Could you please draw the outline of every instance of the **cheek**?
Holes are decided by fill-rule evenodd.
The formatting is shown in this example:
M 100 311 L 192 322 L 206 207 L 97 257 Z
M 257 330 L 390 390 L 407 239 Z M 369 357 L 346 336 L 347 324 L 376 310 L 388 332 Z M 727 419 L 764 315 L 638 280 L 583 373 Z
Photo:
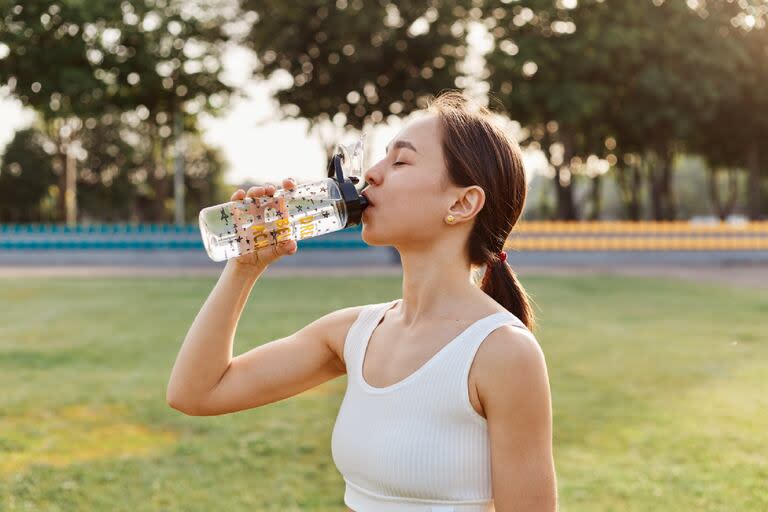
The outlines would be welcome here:
M 426 171 L 415 167 L 411 169 L 407 167 L 403 169 L 413 170 L 407 177 L 405 173 L 389 176 L 389 180 L 383 187 L 386 191 L 382 198 L 382 202 L 373 208 L 369 217 L 390 226 L 398 225 L 407 228 L 413 227 L 419 229 L 426 227 L 434 228 L 435 222 L 439 223 L 442 217 L 446 214 L 444 198 L 439 196 L 439 185 L 436 177 L 424 175 Z
M 429 192 L 415 187 L 399 195 L 392 201 L 387 203 L 382 211 L 388 220 L 405 230 L 413 230 L 434 229 L 436 223 L 439 223 L 443 215 L 441 202 Z M 379 212 L 374 211 L 374 215 Z
M 414 189 L 400 194 L 395 198 L 383 205 L 376 206 L 368 214 L 364 214 L 362 238 L 367 244 L 380 246 L 387 245 L 396 245 L 400 243 L 422 243 L 433 239 L 439 231 L 444 213 L 442 207 L 437 200 L 423 193 L 419 194 Z

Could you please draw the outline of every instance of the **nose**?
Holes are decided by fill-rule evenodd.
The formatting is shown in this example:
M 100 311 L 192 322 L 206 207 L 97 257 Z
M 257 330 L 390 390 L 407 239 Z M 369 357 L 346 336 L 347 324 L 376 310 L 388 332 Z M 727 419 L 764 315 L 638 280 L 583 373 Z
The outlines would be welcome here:
M 363 173 L 363 177 L 364 181 L 368 184 L 376 184 L 376 185 L 380 184 L 380 178 L 379 163 L 373 165 L 367 170 Z
M 373 173 L 370 170 L 374 168 L 369 168 L 368 170 L 363 173 L 363 180 L 367 183 L 363 186 L 365 187 L 369 186 L 375 182 L 376 178 L 373 177 Z

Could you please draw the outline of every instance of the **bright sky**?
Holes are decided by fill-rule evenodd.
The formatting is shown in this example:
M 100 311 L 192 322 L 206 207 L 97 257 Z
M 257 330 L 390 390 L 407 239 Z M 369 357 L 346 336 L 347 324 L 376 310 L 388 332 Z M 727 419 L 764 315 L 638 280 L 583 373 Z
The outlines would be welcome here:
M 233 99 L 227 113 L 215 118 L 204 114 L 201 118 L 201 123 L 205 130 L 205 140 L 212 145 L 222 149 L 230 165 L 230 170 L 226 181 L 232 185 L 247 180 L 268 181 L 280 185 L 282 178 L 292 176 L 301 181 L 319 179 L 326 176 L 325 151 L 320 140 L 307 134 L 309 123 L 301 119 L 275 121 L 278 103 L 270 97 L 279 84 L 279 79 L 271 82 L 256 81 L 249 77 L 255 57 L 246 50 L 237 48 L 229 51 L 225 58 L 226 78 L 228 82 L 243 88 L 246 98 Z M 366 150 L 372 158 L 381 159 L 384 154 L 384 146 L 397 132 L 400 126 L 381 123 L 366 139 Z M 336 142 L 347 143 L 354 141 L 354 135 L 349 135 Z
M 275 89 L 275 84 L 256 81 L 248 77 L 252 64 L 250 55 L 246 50 L 234 49 L 225 56 L 228 81 L 243 88 L 246 97 L 233 100 L 225 113 L 217 118 L 203 115 L 201 119 L 206 142 L 221 149 L 229 165 L 229 170 L 225 176 L 225 182 L 234 185 L 247 180 L 272 182 L 279 185 L 283 177 L 293 176 L 300 181 L 319 179 L 326 176 L 324 148 L 319 140 L 307 134 L 308 122 L 302 119 L 276 121 L 277 102 L 271 98 L 271 91 Z M 33 123 L 34 115 L 33 110 L 23 108 L 20 102 L 9 96 L 6 89 L 1 88 L 0 96 L 0 156 L 16 131 Z M 400 128 L 382 122 L 366 139 L 366 149 L 376 161 L 384 156 L 384 147 Z M 337 142 L 343 143 L 352 142 L 355 138 L 351 135 Z
M 227 112 L 215 119 L 205 115 L 201 120 L 205 141 L 221 149 L 230 166 L 224 180 L 232 186 L 248 180 L 281 184 L 282 178 L 292 176 L 301 182 L 324 178 L 326 174 L 324 150 L 319 140 L 307 134 L 308 121 L 298 120 L 275 121 L 277 102 L 270 97 L 277 84 L 254 81 L 250 76 L 255 57 L 245 49 L 233 48 L 226 54 L 224 65 L 227 81 L 244 89 L 246 97 L 234 100 Z M 0 90 L 0 154 L 12 138 L 15 131 L 30 124 L 34 117 L 32 112 L 22 108 L 19 102 L 9 97 L 5 91 Z M 398 124 L 380 123 L 366 139 L 366 147 L 371 163 L 384 157 L 384 147 L 402 127 Z M 482 65 L 481 53 L 489 49 L 488 33 L 478 23 L 469 31 L 468 72 L 479 71 Z M 526 165 L 529 172 L 541 164 L 541 156 L 532 153 L 526 155 Z M 353 141 L 355 137 L 351 136 L 336 142 L 347 143 Z

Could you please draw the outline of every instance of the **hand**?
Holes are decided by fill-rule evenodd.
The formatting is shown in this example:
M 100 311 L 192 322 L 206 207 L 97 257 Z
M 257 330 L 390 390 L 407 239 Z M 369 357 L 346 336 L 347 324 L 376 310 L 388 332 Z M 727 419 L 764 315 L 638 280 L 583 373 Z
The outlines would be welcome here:
M 249 253 L 231 259 L 236 265 L 266 267 L 281 257 L 285 255 L 295 254 L 297 250 L 297 242 L 294 240 L 284 240 L 276 244 L 272 244 Z M 265 186 L 256 186 L 250 187 L 246 193 L 243 189 L 239 189 L 232 194 L 230 201 L 242 201 L 249 197 L 254 199 L 263 196 L 267 196 L 272 197 L 276 191 L 274 184 L 268 184 Z M 283 181 L 283 188 L 287 190 L 293 190 L 296 186 L 294 178 L 285 178 Z M 280 200 L 278 208 L 287 216 L 288 212 L 284 201 Z

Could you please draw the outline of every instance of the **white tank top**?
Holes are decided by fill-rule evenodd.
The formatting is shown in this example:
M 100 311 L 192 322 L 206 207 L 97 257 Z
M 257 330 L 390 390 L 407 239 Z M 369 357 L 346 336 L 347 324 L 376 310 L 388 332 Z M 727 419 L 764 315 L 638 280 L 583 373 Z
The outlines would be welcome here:
M 366 305 L 348 332 L 343 350 L 348 376 L 347 387 L 332 433 L 332 458 L 346 484 L 344 503 L 357 512 L 485 512 L 493 510 L 489 437 L 486 419 L 475 411 L 469 399 L 468 378 L 471 365 L 479 346 L 489 333 L 502 325 L 526 326 L 511 312 L 494 313 L 473 323 L 412 374 L 395 384 L 382 388 L 370 386 L 362 377 L 362 364 L 371 335 L 386 313 L 399 299 L 389 302 Z

